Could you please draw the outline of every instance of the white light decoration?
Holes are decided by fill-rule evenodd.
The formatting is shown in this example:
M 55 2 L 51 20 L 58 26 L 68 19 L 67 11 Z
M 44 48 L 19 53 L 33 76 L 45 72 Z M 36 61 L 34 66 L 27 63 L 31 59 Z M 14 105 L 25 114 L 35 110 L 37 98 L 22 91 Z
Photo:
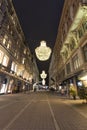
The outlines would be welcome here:
M 48 76 L 47 75 L 44 70 L 43 70 L 41 74 L 40 75 L 42 79 L 44 79 Z
M 44 61 L 49 59 L 51 54 L 51 49 L 52 48 L 48 47 L 47 48 L 46 41 L 41 41 L 40 44 L 40 46 L 35 49 L 35 51 L 36 55 L 39 60 Z
M 45 85 L 45 81 L 46 82 L 44 78 L 42 81 L 42 85 Z

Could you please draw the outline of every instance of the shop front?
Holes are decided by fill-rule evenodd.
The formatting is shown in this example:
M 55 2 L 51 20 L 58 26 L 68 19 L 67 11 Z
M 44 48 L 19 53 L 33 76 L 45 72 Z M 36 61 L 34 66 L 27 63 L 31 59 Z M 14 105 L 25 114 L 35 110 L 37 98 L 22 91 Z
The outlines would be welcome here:
M 0 74 L 0 94 L 8 93 L 7 92 L 9 80 L 9 76 L 5 75 L 7 74 L 1 73 Z

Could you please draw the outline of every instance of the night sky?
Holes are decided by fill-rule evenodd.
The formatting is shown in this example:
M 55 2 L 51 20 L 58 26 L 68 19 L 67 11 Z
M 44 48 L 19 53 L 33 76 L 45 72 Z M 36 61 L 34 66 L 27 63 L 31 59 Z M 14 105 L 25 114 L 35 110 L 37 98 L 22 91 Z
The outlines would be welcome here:
M 28 41 L 29 47 L 31 51 L 31 53 L 35 55 L 34 51 L 36 47 L 40 45 L 40 41 L 43 40 L 45 40 L 47 42 L 47 46 L 51 47 L 53 49 L 56 39 L 58 27 L 59 21 L 61 16 L 61 12 L 63 7 L 63 4 L 64 0 L 13 0 L 13 3 L 18 17 L 22 28 L 26 39 Z M 48 71 L 51 57 L 49 60 L 43 62 L 39 61 L 36 57 L 37 64 L 40 72 L 41 74 L 42 70 L 45 70 L 47 74 Z

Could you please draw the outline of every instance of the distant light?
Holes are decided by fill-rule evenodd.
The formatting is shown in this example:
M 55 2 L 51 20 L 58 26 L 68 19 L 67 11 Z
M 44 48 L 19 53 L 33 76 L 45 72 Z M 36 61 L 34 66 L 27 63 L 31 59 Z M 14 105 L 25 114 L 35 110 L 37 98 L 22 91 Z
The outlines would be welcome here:
M 44 70 L 43 70 L 41 74 L 40 75 L 42 79 L 44 79 L 48 76 L 47 75 Z
M 36 55 L 39 60 L 44 61 L 49 59 L 51 54 L 51 49 L 52 48 L 48 47 L 47 48 L 46 41 L 41 41 L 40 44 L 40 46 L 35 49 L 35 51 Z
M 46 82 L 44 78 L 42 81 L 42 85 L 45 85 L 45 81 Z

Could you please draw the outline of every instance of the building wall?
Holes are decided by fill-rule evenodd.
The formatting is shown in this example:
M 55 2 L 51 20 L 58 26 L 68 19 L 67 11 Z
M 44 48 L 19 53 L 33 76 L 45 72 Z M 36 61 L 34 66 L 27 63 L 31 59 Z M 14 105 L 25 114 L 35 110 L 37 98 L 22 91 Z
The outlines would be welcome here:
M 86 53 L 87 35 L 87 1 L 81 0 L 74 0 L 70 1 L 66 0 L 65 1 L 63 9 L 59 26 L 58 31 L 58 32 L 54 49 L 55 58 L 55 62 L 52 63 L 50 70 L 54 67 L 53 66 L 57 65 L 56 68 L 54 68 L 56 72 L 56 79 L 57 84 L 64 83 L 62 82 L 66 82 L 70 83 L 72 81 L 69 79 L 72 79 L 75 86 L 77 85 L 77 80 L 75 79 L 78 79 L 80 74 L 84 72 L 82 71 L 86 71 L 87 67 L 86 66 Z M 85 49 L 84 47 L 85 45 Z
M 17 16 L 11 0 L 5 1 L 7 0 L 1 0 L 0 3 L 0 58 L 0 85 L 1 83 L 0 92 L 3 86 L 2 85 L 5 79 L 6 79 L 5 87 L 7 83 L 7 90 L 4 92 L 7 92 L 9 87 L 9 83 L 13 80 L 14 80 L 13 84 L 16 84 L 18 87 L 20 83 L 20 90 L 23 86 L 23 84 L 30 84 L 28 83 L 32 81 L 28 81 L 33 79 L 33 70 L 32 55 L 30 51 L 24 35 L 23 31 L 21 27 Z

